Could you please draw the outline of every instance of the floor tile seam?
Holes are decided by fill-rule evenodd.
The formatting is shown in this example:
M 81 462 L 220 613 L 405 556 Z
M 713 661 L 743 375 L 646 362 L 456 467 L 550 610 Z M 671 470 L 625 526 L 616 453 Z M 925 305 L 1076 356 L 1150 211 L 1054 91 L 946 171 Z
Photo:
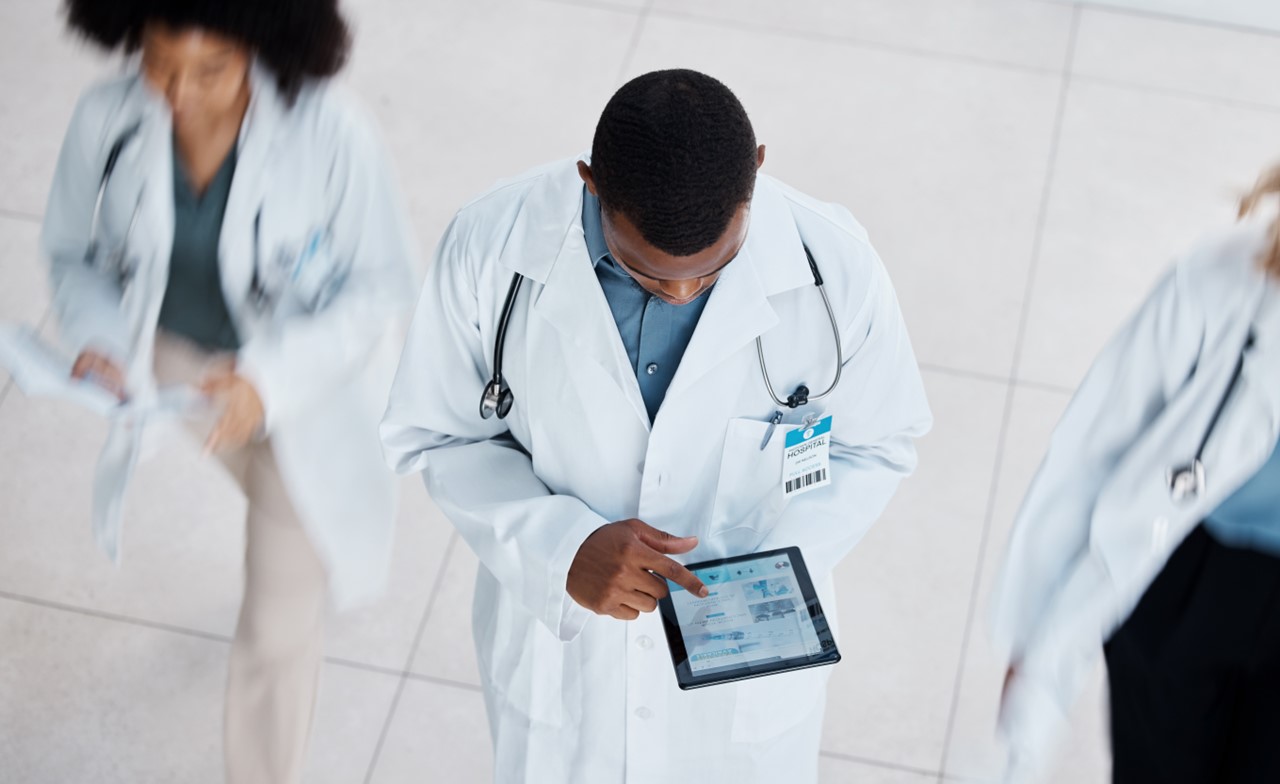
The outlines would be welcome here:
M 1007 389 L 1000 428 L 997 436 L 996 451 L 970 592 L 964 630 L 961 639 L 941 755 L 938 767 L 945 775 L 950 761 L 950 748 L 953 737 L 969 650 L 976 620 L 987 552 L 1008 442 L 1016 387 L 1011 384 Z M 1047 218 L 1054 188 L 1055 176 L 1071 86 L 1074 58 L 1082 14 L 1082 10 L 1077 6 L 1073 10 L 1070 34 L 1062 68 L 1055 122 L 1045 168 L 1045 181 L 1042 187 L 1036 233 L 1031 252 L 1010 378 L 1017 378 L 1028 323 L 1031 312 L 1030 301 L 1042 252 Z

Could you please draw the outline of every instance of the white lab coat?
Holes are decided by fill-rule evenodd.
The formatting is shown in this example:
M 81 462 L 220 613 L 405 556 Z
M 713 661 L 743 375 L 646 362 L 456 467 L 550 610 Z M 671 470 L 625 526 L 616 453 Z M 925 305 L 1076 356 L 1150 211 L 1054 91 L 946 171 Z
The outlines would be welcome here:
M 635 377 L 586 249 L 580 218 L 583 187 L 571 159 L 501 184 L 460 211 L 442 239 L 410 330 L 381 432 L 389 459 L 399 471 L 425 471 L 426 486 L 481 560 L 472 620 L 496 752 L 497 782 L 666 782 L 678 780 L 801 781 L 814 779 L 827 667 L 688 692 L 679 691 L 656 612 L 627 623 L 588 612 L 566 594 L 566 573 L 584 538 L 606 523 L 633 517 L 676 535 L 699 535 L 700 545 L 684 562 L 792 545 L 801 547 L 829 614 L 835 614 L 830 571 L 871 526 L 917 460 L 913 441 L 931 422 L 916 363 L 887 274 L 861 228 L 845 210 L 808 198 L 765 176 L 758 179 L 747 242 L 716 284 L 652 428 Z M 832 485 L 784 502 L 780 485 L 784 427 L 761 449 L 773 405 L 762 383 L 753 339 L 763 336 L 769 371 L 784 396 L 802 381 L 817 393 L 835 373 L 835 339 L 805 258 L 802 237 L 817 259 L 842 330 L 845 354 L 843 381 L 832 397 L 791 414 L 791 424 L 810 411 L 833 414 Z M 481 420 L 477 406 L 492 369 L 494 331 L 514 272 L 526 275 L 506 340 L 504 371 L 516 396 L 508 419 Z
M 993 602 L 993 634 L 999 654 L 1021 664 L 1000 720 L 1010 745 L 1008 781 L 1032 781 L 1051 760 L 1054 739 L 1061 735 L 1072 702 L 1097 663 L 1103 642 L 1121 625 L 1185 536 L 1266 462 L 1280 429 L 1280 294 L 1257 263 L 1267 230 L 1255 224 L 1244 224 L 1203 242 L 1172 266 L 1140 309 L 1101 354 L 1079 388 L 1054 433 L 1044 461 L 1017 516 Z M 1258 341 L 1246 355 L 1242 376 L 1204 454 L 1207 488 L 1197 502 L 1181 505 L 1172 501 L 1165 470 L 1191 461 L 1228 384 L 1252 322 Z
M 413 247 L 405 216 L 373 125 L 340 90 L 328 84 L 308 85 L 291 108 L 285 104 L 269 74 L 255 66 L 252 71 L 252 100 L 239 137 L 238 158 L 220 237 L 219 259 L 223 294 L 242 343 L 236 366 L 254 384 L 265 405 L 265 429 L 292 500 L 330 573 L 333 602 L 340 607 L 373 597 L 384 584 L 395 518 L 395 479 L 382 462 L 376 429 L 394 366 L 394 321 L 407 309 Z M 125 365 L 131 396 L 143 399 L 156 393 L 152 370 L 155 331 L 167 279 L 174 225 L 171 125 L 168 107 L 133 70 L 87 91 L 78 103 L 59 159 L 43 227 L 42 246 L 50 266 L 55 305 L 64 341 L 73 353 L 92 346 Z M 85 263 L 93 206 L 110 148 L 135 125 L 137 130 L 123 148 L 104 195 L 100 248 L 118 249 L 137 206 L 124 264 Z M 274 299 L 270 307 L 256 308 L 249 293 L 256 263 Z M 104 450 L 105 460 L 127 451 L 124 424 L 113 427 Z M 120 266 L 135 270 L 122 281 Z

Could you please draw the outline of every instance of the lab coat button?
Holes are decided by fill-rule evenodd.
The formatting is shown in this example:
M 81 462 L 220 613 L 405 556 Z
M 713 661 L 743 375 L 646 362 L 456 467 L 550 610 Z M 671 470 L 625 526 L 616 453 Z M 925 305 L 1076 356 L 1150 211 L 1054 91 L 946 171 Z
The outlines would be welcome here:
M 636 709 L 635 714 L 636 717 L 642 720 L 647 720 L 653 717 L 652 711 L 646 707 L 643 706 Z
M 646 373 L 649 375 L 653 375 L 657 373 L 659 369 L 659 365 L 656 363 L 649 363 L 646 368 Z
M 653 648 L 653 641 L 648 635 L 642 635 L 636 639 L 636 643 L 639 648 L 646 650 Z

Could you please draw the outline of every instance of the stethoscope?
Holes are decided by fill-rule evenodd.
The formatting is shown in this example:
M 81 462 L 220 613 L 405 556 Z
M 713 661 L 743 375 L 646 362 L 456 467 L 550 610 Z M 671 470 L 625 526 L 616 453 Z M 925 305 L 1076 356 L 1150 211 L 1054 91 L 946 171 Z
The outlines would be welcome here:
M 116 140 L 109 151 L 96 196 L 91 217 L 89 238 L 85 254 L 85 263 L 90 266 L 101 265 L 116 272 L 122 280 L 127 279 L 131 273 L 126 259 L 128 244 L 141 213 L 142 195 L 140 191 L 123 238 L 116 250 L 110 253 L 104 263 L 98 261 L 98 257 L 101 228 L 101 214 L 105 199 L 107 187 L 125 145 L 136 135 L 141 124 L 134 124 L 125 130 Z
M 801 384 L 786 398 L 779 397 L 770 379 L 761 338 L 755 340 L 759 365 L 765 386 L 773 402 L 780 407 L 770 421 L 771 428 L 782 421 L 781 407 L 793 409 L 830 397 L 839 384 L 844 362 L 841 336 L 838 324 L 824 286 L 824 282 L 811 252 L 805 246 L 805 251 L 814 281 L 823 301 L 835 340 L 836 365 L 834 377 L 829 386 L 819 394 L 811 394 L 807 385 Z M 483 391 L 479 407 L 480 416 L 486 420 L 496 414 L 499 419 L 504 419 L 513 407 L 514 395 L 502 373 L 504 350 L 507 332 L 516 300 L 524 278 L 522 274 L 514 273 L 504 303 L 495 337 L 493 374 Z
M 118 247 L 100 261 L 98 256 L 101 239 L 101 215 L 109 182 L 124 148 L 140 129 L 140 123 L 136 123 L 124 131 L 111 146 L 104 166 L 91 217 L 89 237 L 85 254 L 85 263 L 91 266 L 99 265 L 116 273 L 123 283 L 134 273 L 127 261 L 127 248 L 141 213 L 142 195 L 140 191 L 123 238 Z M 268 278 L 289 277 L 288 270 L 272 276 L 265 271 L 260 252 L 262 211 L 259 207 L 253 222 L 253 270 L 250 285 L 249 300 L 260 313 L 271 309 L 279 295 L 280 281 Z M 307 255 L 314 254 L 323 237 L 316 234 L 305 251 Z M 294 265 L 292 276 L 296 277 L 301 268 L 301 263 Z M 341 277 L 341 270 L 335 270 L 331 277 L 336 279 Z
M 1255 337 L 1252 327 L 1240 352 L 1230 380 L 1196 452 L 1195 456 L 1190 463 L 1169 467 L 1166 472 L 1166 480 L 1172 500 L 1179 504 L 1190 504 L 1195 502 L 1206 489 L 1206 475 L 1203 458 L 1208 443 L 1242 375 L 1246 352 L 1254 345 Z

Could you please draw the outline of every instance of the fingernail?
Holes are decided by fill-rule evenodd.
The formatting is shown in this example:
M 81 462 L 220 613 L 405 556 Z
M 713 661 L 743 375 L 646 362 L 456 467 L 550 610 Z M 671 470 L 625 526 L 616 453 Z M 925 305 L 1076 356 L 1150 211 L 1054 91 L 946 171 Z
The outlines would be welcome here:
M 700 597 L 704 598 L 709 595 L 709 590 L 704 585 L 699 592 Z

